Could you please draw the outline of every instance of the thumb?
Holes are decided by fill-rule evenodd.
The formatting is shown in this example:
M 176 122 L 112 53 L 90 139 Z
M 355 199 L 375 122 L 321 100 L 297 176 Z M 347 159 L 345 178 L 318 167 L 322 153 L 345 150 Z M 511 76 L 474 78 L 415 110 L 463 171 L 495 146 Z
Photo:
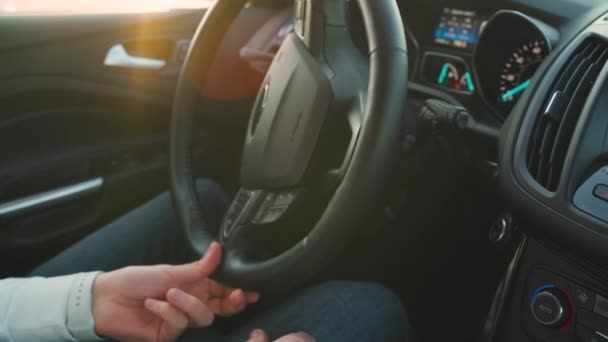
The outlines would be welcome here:
M 217 268 L 221 262 L 222 256 L 221 246 L 216 242 L 212 242 L 204 255 L 200 260 L 193 263 L 170 267 L 169 273 L 179 282 L 191 282 L 209 277 Z
M 260 329 L 255 329 L 257 330 L 252 331 L 250 335 L 249 340 L 246 342 L 269 342 L 269 339 L 267 335 L 264 331 Z

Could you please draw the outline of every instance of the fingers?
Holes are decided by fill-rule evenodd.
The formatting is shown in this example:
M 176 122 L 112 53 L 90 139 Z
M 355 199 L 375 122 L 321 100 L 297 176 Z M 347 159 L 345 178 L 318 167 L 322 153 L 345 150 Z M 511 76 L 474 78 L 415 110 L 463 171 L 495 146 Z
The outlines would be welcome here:
M 250 304 L 256 303 L 259 299 L 259 294 L 255 293 L 247 293 L 240 289 L 235 289 L 223 297 L 210 298 L 207 304 L 213 313 L 225 317 L 230 317 L 242 311 Z
M 199 327 L 201 328 L 210 326 L 213 322 L 214 318 L 214 313 L 197 298 L 185 292 L 178 289 L 170 289 L 167 294 L 167 299 L 169 303 L 177 308 L 187 315 L 190 321 L 195 327 Z
M 204 280 L 206 281 L 198 282 L 192 287 L 185 289 L 187 293 L 197 298 L 210 309 L 213 314 L 224 316 L 231 316 L 245 309 L 248 305 L 256 303 L 260 300 L 260 294 L 253 292 L 246 292 L 228 287 L 217 283 L 209 279 Z
M 234 291 L 234 288 L 232 288 L 212 280 L 208 280 L 208 292 L 209 296 L 214 297 L 223 297 L 227 296 L 232 292 Z
M 216 242 L 210 243 L 210 245 L 205 255 L 198 263 L 196 267 L 200 273 L 201 278 L 206 278 L 210 276 L 217 269 L 220 264 L 222 257 L 222 250 L 220 244 Z
M 298 333 L 288 335 L 278 339 L 274 342 L 315 342 L 316 340 L 315 338 L 307 334 L 302 332 L 298 332 Z
M 210 245 L 204 257 L 200 260 L 196 262 L 184 265 L 170 267 L 168 271 L 175 280 L 180 283 L 191 282 L 209 277 L 217 268 L 221 261 L 222 255 L 221 246 L 216 242 L 210 243 Z
M 189 324 L 188 318 L 181 311 L 169 304 L 169 303 L 153 299 L 147 299 L 144 304 L 147 310 L 148 310 L 165 322 L 158 336 L 159 340 L 164 341 L 173 341 L 185 331 Z
M 185 329 L 188 325 L 188 318 L 180 311 L 169 304 L 169 303 L 153 299 L 147 299 L 145 302 L 145 307 L 150 311 L 163 320 L 173 326 L 178 327 Z
M 249 340 L 246 342 L 269 342 L 269 339 L 267 335 L 264 331 L 260 329 L 255 329 L 257 330 L 252 331 L 250 335 Z
M 297 333 L 291 334 L 280 338 L 274 342 L 315 342 L 316 340 L 315 338 L 303 332 L 299 332 Z M 270 342 L 268 335 L 264 331 L 260 329 L 255 329 L 257 330 L 252 331 L 249 338 L 248 342 Z
M 240 312 L 240 311 L 244 310 L 247 304 L 247 299 L 244 291 L 240 289 L 235 289 L 237 290 L 232 291 L 224 302 L 225 302 L 226 312 L 228 315 Z
M 215 314 L 226 317 L 232 316 L 244 310 L 247 304 L 245 295 L 243 291 L 239 289 L 233 291 L 226 297 L 219 297 L 211 298 L 208 303 L 209 307 Z
M 212 280 L 209 280 L 208 285 L 208 293 L 210 297 L 217 297 L 221 298 L 228 297 L 237 289 L 232 288 L 216 282 Z M 245 296 L 247 304 L 253 304 L 258 302 L 260 297 L 259 293 L 253 292 L 245 292 Z
M 248 304 L 254 304 L 258 302 L 260 298 L 260 294 L 259 293 L 251 292 L 245 292 L 245 294 L 246 300 Z

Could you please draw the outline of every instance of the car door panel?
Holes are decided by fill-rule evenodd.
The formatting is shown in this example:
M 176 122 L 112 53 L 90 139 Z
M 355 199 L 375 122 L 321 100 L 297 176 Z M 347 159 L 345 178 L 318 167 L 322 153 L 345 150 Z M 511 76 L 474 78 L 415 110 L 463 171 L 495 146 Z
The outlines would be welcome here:
M 155 14 L 13 18 L 0 18 L 0 276 L 22 274 L 82 237 L 168 188 L 168 139 L 171 105 L 176 82 L 192 35 L 204 14 L 204 10 L 186 10 Z M 212 130 L 200 128 L 201 140 L 194 150 L 199 176 L 234 175 L 229 169 L 237 162 L 247 110 L 256 91 L 233 97 L 234 103 L 229 103 L 224 99 L 202 98 L 203 112 L 220 113 L 210 119 L 215 126 Z M 238 64 L 238 49 L 275 11 L 248 9 L 241 16 L 246 18 L 234 24 L 217 56 L 229 56 Z M 127 56 L 165 62 L 162 68 L 107 63 L 108 52 L 119 45 Z M 19 207 L 22 203 L 36 204 L 32 199 L 44 202 L 4 214 L 2 209 Z M 84 185 L 94 185 L 91 189 L 53 198 L 64 191 L 78 189 Z M 226 157 L 214 160 L 213 146 L 220 146 Z M 230 84 L 224 84 L 224 93 L 230 92 Z M 225 69 L 235 66 L 222 64 Z

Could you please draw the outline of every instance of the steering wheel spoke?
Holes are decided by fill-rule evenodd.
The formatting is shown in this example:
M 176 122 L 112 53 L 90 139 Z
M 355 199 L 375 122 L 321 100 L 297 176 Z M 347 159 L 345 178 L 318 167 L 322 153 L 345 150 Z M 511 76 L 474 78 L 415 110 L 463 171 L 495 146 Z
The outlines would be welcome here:
M 331 187 L 334 188 L 338 186 L 343 179 L 350 165 L 356 146 L 362 124 L 365 106 L 365 100 L 366 94 L 362 91 L 360 91 L 358 96 L 353 100 L 352 104 L 346 114 L 347 127 L 349 131 L 348 142 L 345 153 L 339 167 L 330 169 L 328 173 Z
M 221 240 L 227 240 L 235 234 L 239 233 L 250 226 L 253 218 L 264 201 L 265 196 L 265 192 L 260 190 L 254 190 L 240 189 L 234 199 L 224 219 L 220 230 Z
M 282 218 L 296 198 L 298 190 L 288 191 L 272 192 L 267 192 L 264 200 L 260 206 L 252 220 L 252 223 L 257 224 L 271 224 L 276 222 Z
M 240 189 L 237 194 L 224 218 L 220 231 L 220 235 L 223 242 L 227 242 L 245 234 L 255 226 L 271 224 L 276 222 L 281 219 L 295 201 L 300 190 L 285 190 L 277 191 L 255 190 Z
M 322 150 L 332 150 L 333 156 L 329 157 L 337 160 L 337 164 L 330 167 L 327 171 L 330 189 L 335 189 L 342 181 L 350 164 L 359 137 L 359 133 L 364 117 L 370 72 L 369 57 L 354 44 L 348 27 L 347 14 L 350 10 L 346 7 L 358 5 L 345 0 L 295 0 L 295 32 L 326 75 L 330 83 L 333 94 L 329 112 L 328 120 L 330 128 L 323 133 L 330 136 L 328 145 L 336 144 L 336 139 L 342 139 L 338 143 L 344 150 L 336 152 L 333 147 L 327 146 Z
M 327 43 L 331 41 L 332 36 L 329 28 L 333 27 L 342 28 L 346 27 L 347 22 L 346 13 L 347 0 L 295 0 L 294 9 L 294 31 L 300 38 L 314 56 L 321 57 L 327 47 Z

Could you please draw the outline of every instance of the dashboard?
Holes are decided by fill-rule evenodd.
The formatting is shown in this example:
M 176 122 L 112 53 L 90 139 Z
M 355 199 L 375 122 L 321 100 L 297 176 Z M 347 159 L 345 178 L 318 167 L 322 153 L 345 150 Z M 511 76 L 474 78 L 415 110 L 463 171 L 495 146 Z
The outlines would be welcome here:
M 429 0 L 423 1 L 397 0 L 404 21 L 408 49 L 410 89 L 419 90 L 410 92 L 410 97 L 420 95 L 416 100 L 424 100 L 431 97 L 438 97 L 468 109 L 479 123 L 491 128 L 500 128 L 521 96 L 528 87 L 535 72 L 559 42 L 559 28 L 569 20 L 564 15 L 572 15 L 585 9 L 569 6 L 574 2 L 582 0 L 559 0 L 565 6 L 555 6 L 557 0 L 546 1 L 532 0 L 502 0 L 496 1 L 474 0 Z M 366 36 L 362 18 L 355 0 L 348 0 L 350 4 L 348 16 L 350 32 L 354 42 L 364 54 L 367 50 Z M 287 29 L 293 29 L 293 23 L 287 19 L 284 13 L 277 16 Z M 247 46 L 249 50 L 264 50 L 270 57 L 276 51 L 261 48 L 257 45 L 252 48 Z M 275 41 L 274 37 L 260 39 L 257 33 L 251 41 Z M 278 28 L 269 24 L 268 32 L 277 32 Z
M 408 105 L 432 98 L 439 98 L 468 109 L 477 122 L 496 130 L 502 127 L 500 143 L 487 149 L 500 151 L 497 162 L 501 188 L 510 201 L 506 216 L 499 218 L 497 227 L 503 227 L 502 236 L 518 233 L 520 240 L 498 289 L 484 328 L 485 341 L 608 341 L 608 276 L 606 260 L 608 209 L 608 118 L 605 114 L 608 102 L 608 3 L 604 0 L 403 0 L 398 2 L 404 22 L 408 46 L 409 78 Z M 353 40 L 363 53 L 368 52 L 362 20 L 353 4 L 349 17 Z M 417 114 L 413 105 L 405 115 Z M 495 143 L 496 134 L 487 134 L 492 140 L 488 145 Z
M 418 44 L 410 44 L 410 84 L 420 84 L 450 96 L 462 104 L 478 119 L 502 128 L 498 160 L 500 187 L 508 202 L 506 210 L 513 213 L 501 218 L 497 222 L 516 222 L 521 236 L 495 297 L 484 327 L 484 341 L 596 341 L 608 341 L 608 270 L 606 261 L 608 216 L 608 120 L 606 115 L 608 87 L 608 7 L 607 1 L 577 0 L 521 0 L 494 2 L 427 0 L 423 2 L 403 1 L 400 5 L 410 39 Z M 409 96 L 429 96 L 421 92 Z
M 437 1 L 403 1 L 399 3 L 406 27 L 410 69 L 409 74 L 410 84 L 419 85 L 438 91 L 471 111 L 479 121 L 493 127 L 500 127 L 528 86 L 537 69 L 559 41 L 559 26 L 563 19 L 558 15 L 533 8 L 524 2 L 508 1 Z
M 435 97 L 464 106 L 480 122 L 502 129 L 498 145 L 499 157 L 497 164 L 500 189 L 507 200 L 505 207 L 506 215 L 498 218 L 497 227 L 507 227 L 500 234 L 515 234 L 518 241 L 484 326 L 484 341 L 608 341 L 608 266 L 606 262 L 608 238 L 608 95 L 608 3 L 604 0 L 526 0 L 494 1 L 402 0 L 400 5 L 408 36 L 410 89 L 408 101 Z

